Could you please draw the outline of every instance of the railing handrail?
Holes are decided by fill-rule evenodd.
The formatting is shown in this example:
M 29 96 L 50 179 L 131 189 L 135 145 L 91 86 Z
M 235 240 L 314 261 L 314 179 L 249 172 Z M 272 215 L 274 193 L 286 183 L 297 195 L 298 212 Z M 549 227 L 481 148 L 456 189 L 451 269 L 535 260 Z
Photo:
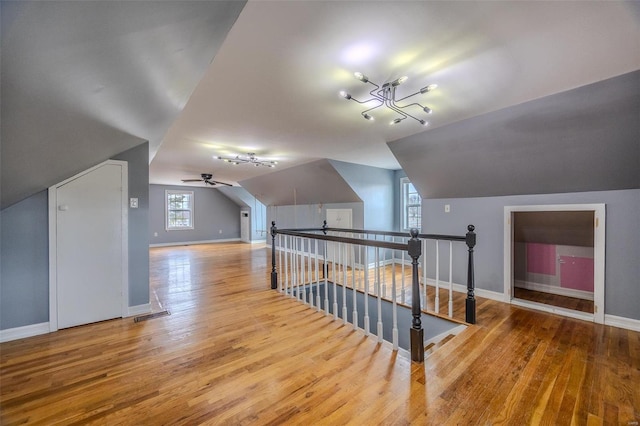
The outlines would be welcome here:
M 317 232 L 323 232 L 328 231 L 361 234 L 368 234 L 388 236 L 412 238 L 409 232 L 387 231 L 359 229 L 345 228 L 331 228 L 327 227 L 325 228 L 302 228 L 278 229 L 278 232 L 288 231 L 297 232 L 306 232 L 310 231 Z M 465 236 L 461 236 L 442 234 L 420 234 L 416 237 L 424 239 L 444 240 L 451 241 L 457 241 L 464 242 L 468 238 Z
M 348 232 L 362 234 L 369 234 L 389 236 L 405 237 L 409 239 L 412 237 L 408 232 L 389 231 L 367 230 L 356 229 L 334 228 L 324 228 L 319 231 L 328 230 L 326 231 L 344 232 Z M 466 240 L 466 236 L 460 236 L 441 234 L 418 234 L 417 238 L 430 239 L 444 240 L 455 241 L 460 241 L 464 242 Z
M 407 244 L 403 243 L 386 241 L 380 241 L 338 236 L 319 234 L 314 234 L 306 232 L 299 232 L 299 230 L 287 229 L 277 229 L 277 234 L 289 235 L 293 236 L 311 238 L 327 241 L 347 243 L 371 247 L 387 248 L 387 249 L 407 251 Z M 324 229 L 306 229 L 310 230 L 322 232 Z M 358 233 L 354 231 L 350 231 L 353 233 Z

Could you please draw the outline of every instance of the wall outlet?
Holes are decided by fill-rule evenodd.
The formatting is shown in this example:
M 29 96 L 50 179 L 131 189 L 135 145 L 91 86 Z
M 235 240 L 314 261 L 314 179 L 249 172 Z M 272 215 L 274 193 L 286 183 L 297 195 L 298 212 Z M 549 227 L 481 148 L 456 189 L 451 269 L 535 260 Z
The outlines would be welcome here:
M 445 213 L 449 213 L 450 211 L 450 205 L 448 204 L 447 203 L 444 207 L 444 209 Z
M 220 228 L 219 233 L 220 234 L 224 233 L 223 232 Z
M 158 232 L 154 232 L 154 237 L 158 237 Z

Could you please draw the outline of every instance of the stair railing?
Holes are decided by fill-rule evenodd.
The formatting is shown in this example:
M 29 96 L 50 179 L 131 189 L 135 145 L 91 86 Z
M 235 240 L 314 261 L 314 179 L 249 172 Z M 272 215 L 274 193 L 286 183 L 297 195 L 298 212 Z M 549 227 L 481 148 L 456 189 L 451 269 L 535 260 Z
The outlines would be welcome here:
M 272 256 L 271 287 L 316 309 L 343 321 L 347 325 L 349 315 L 354 329 L 359 329 L 358 294 L 362 294 L 363 323 L 362 328 L 367 336 L 370 332 L 370 309 L 377 315 L 376 334 L 379 341 L 383 340 L 382 300 L 389 300 L 392 304 L 392 321 L 391 340 L 394 350 L 398 350 L 397 301 L 399 295 L 401 303 L 405 303 L 410 292 L 412 322 L 409 335 L 412 360 L 422 362 L 424 358 L 423 332 L 421 321 L 421 310 L 427 305 L 421 302 L 419 262 L 425 246 L 416 229 L 409 234 L 349 229 L 328 228 L 325 221 L 323 228 L 291 229 L 279 230 L 273 221 L 271 226 L 272 246 Z M 467 322 L 475 323 L 475 298 L 473 288 L 473 247 L 475 243 L 475 235 L 470 225 L 467 237 L 439 236 L 436 240 L 464 241 L 471 242 L 469 234 L 473 234 L 473 243 L 469 248 L 468 287 L 466 309 Z M 411 274 L 411 286 L 408 290 L 405 285 L 405 256 L 410 258 Z M 387 297 L 387 268 L 391 264 L 391 298 Z M 351 307 L 347 306 L 347 295 L 348 291 L 353 302 Z M 398 292 L 398 274 L 403 288 Z M 432 240 L 434 235 L 424 235 Z

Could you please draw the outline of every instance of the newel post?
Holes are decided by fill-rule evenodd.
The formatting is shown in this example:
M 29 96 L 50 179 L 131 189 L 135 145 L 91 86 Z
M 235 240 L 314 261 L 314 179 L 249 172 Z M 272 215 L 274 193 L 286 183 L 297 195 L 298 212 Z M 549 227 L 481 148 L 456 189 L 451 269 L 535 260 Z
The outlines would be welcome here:
M 271 251 L 272 257 L 271 285 L 271 289 L 277 289 L 278 285 L 277 284 L 278 279 L 277 278 L 276 261 L 275 250 L 276 252 L 275 240 L 277 233 L 277 228 L 274 221 L 272 221 L 270 231 L 272 239 Z
M 474 225 L 468 225 L 468 231 L 466 235 L 466 243 L 468 247 L 468 263 L 467 286 L 466 311 L 466 322 L 472 324 L 476 324 L 476 303 L 474 291 L 475 290 L 474 269 L 474 260 L 473 256 L 476 243 L 476 235 L 474 231 L 475 229 Z
M 408 252 L 412 260 L 412 326 L 410 330 L 411 360 L 418 362 L 424 362 L 424 331 L 421 322 L 421 311 L 419 279 L 418 264 L 418 260 L 421 255 L 421 241 L 417 238 L 418 234 L 418 230 L 414 228 L 410 232 L 411 238 L 408 242 Z

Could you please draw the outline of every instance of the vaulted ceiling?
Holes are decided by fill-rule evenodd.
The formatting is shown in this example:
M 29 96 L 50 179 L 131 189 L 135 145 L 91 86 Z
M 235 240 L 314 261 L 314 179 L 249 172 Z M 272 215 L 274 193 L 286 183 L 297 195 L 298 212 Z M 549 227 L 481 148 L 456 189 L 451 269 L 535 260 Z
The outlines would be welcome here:
M 614 77 L 640 69 L 640 3 L 635 1 L 553 2 L 526 1 L 508 2 L 282 1 L 218 2 L 181 1 L 105 2 L 2 2 L 2 203 L 3 207 L 78 171 L 87 162 L 97 162 L 144 140 L 150 140 L 150 182 L 170 184 L 211 171 L 216 180 L 237 182 L 325 158 L 392 169 L 402 165 L 386 143 L 449 127 L 453 123 Z M 376 109 L 376 121 L 364 121 L 360 113 L 367 107 L 339 98 L 339 89 L 365 99 L 369 88 L 352 76 L 358 70 L 380 85 L 406 74 L 408 81 L 397 89 L 401 97 L 436 82 L 438 90 L 420 96 L 419 101 L 433 109 L 427 129 L 411 119 L 390 127 L 394 113 Z M 255 152 L 259 157 L 279 161 L 278 169 L 230 165 L 212 157 Z M 523 115 L 518 123 L 526 128 L 528 118 Z

